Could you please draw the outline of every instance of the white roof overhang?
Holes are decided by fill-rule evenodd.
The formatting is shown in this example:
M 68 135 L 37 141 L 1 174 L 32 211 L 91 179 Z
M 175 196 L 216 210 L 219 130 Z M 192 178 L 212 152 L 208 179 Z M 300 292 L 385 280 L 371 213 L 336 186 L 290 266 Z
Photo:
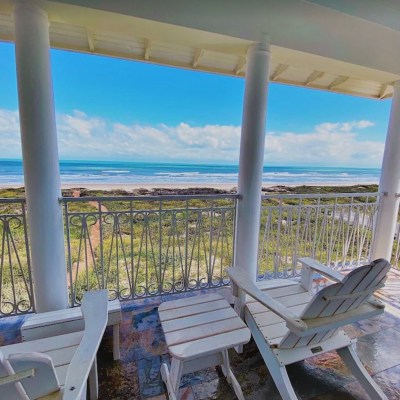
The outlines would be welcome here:
M 332 0 L 250 0 L 246 2 L 239 0 L 113 0 L 61 0 L 41 2 L 48 13 L 50 22 L 50 38 L 52 47 L 67 50 L 97 54 L 236 76 L 245 76 L 246 54 L 249 46 L 260 39 L 263 32 L 270 34 L 272 65 L 269 76 L 272 81 L 379 99 L 392 97 L 394 81 L 400 80 L 400 31 L 394 25 L 393 13 L 398 10 L 387 6 L 388 22 L 385 26 L 385 4 L 392 0 L 382 0 L 379 20 L 370 21 L 365 9 L 374 0 L 353 0 L 352 5 L 361 2 L 365 6 L 362 13 L 347 10 L 345 1 L 342 9 Z M 13 0 L 2 0 L 0 4 L 0 40 L 13 41 Z

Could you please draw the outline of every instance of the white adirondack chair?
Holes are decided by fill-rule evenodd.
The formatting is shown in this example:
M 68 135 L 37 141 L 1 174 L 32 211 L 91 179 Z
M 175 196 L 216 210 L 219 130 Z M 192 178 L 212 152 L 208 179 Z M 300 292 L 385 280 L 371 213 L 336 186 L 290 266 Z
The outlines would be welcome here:
M 82 304 L 82 311 L 85 323 L 84 331 L 0 347 L 0 399 L 15 400 L 27 399 L 66 400 L 86 399 L 86 383 L 89 377 L 90 399 L 98 399 L 98 389 L 96 356 L 107 322 L 107 305 L 108 297 L 107 290 L 85 292 Z
M 384 310 L 384 305 L 372 296 L 375 291 L 383 286 L 390 264 L 384 259 L 377 260 L 368 265 L 356 269 L 345 276 L 325 266 L 310 258 L 299 259 L 302 265 L 301 280 L 278 279 L 254 284 L 249 275 L 238 267 L 226 269 L 232 281 L 233 293 L 237 298 L 236 309 L 245 320 L 281 395 L 284 400 L 298 400 L 286 371 L 286 365 L 329 351 L 336 350 L 350 370 L 373 400 L 388 398 L 370 376 L 357 356 L 354 347 L 355 339 L 351 340 L 340 327 L 344 325 L 381 314 Z M 314 270 L 324 275 L 336 283 L 326 287 L 314 295 L 311 293 Z

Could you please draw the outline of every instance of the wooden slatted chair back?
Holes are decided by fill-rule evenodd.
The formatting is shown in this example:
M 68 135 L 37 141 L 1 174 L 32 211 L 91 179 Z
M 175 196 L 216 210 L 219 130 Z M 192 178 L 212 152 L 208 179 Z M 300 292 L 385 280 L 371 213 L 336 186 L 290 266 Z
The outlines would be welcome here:
M 318 292 L 309 303 L 300 316 L 307 324 L 307 320 L 325 317 L 330 317 L 353 310 L 365 303 L 373 294 L 377 290 L 383 287 L 385 281 L 390 267 L 390 263 L 383 259 L 378 259 L 368 265 L 357 268 L 349 273 L 341 282 L 330 285 Z M 299 347 L 317 344 L 331 337 L 337 332 L 337 329 L 331 329 L 307 336 L 301 338 L 291 331 L 283 338 L 279 346 L 281 348 L 288 348 Z

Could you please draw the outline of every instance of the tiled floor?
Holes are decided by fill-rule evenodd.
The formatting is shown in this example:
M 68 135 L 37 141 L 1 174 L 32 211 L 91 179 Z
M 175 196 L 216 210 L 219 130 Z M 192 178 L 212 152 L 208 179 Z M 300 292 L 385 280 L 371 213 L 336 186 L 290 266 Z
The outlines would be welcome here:
M 123 303 L 123 319 L 121 333 L 121 361 L 115 362 L 112 358 L 112 350 L 111 331 L 107 330 L 98 357 L 100 392 L 100 400 L 133 399 L 166 400 L 165 389 L 159 373 L 161 363 L 169 360 L 161 327 L 158 319 L 157 308 L 160 302 L 171 299 L 171 295 L 142 301 Z M 385 315 L 346 327 L 347 333 L 352 337 L 358 337 L 357 348 L 359 356 L 371 374 L 391 400 L 400 400 L 400 273 L 394 271 L 382 295 L 387 304 Z M 328 353 L 288 366 L 288 372 L 296 392 L 301 399 L 326 400 L 368 399 L 366 395 L 335 353 Z M 250 341 L 242 355 L 231 352 L 233 370 L 241 385 L 246 399 L 253 400 L 259 399 L 278 400 L 280 397 L 268 371 L 254 343 Z M 217 369 L 212 368 L 207 370 L 185 376 L 182 384 L 181 400 L 226 399 L 236 399 L 235 394 Z M 8 318 L 0 322 L 0 345 L 20 341 L 21 318 Z M 202 295 L 198 292 L 189 295 Z M 225 295 L 229 290 L 224 287 Z

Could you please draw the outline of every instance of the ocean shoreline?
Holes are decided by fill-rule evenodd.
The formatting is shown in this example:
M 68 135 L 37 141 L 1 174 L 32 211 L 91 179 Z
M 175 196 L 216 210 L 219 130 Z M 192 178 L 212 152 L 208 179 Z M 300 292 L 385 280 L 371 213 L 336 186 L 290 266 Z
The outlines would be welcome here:
M 237 184 L 229 183 L 206 183 L 198 182 L 176 183 L 149 183 L 145 184 L 141 183 L 90 183 L 76 182 L 74 183 L 65 183 L 61 184 L 62 190 L 76 189 L 97 190 L 110 191 L 119 190 L 130 191 L 142 189 L 148 190 L 159 189 L 173 190 L 174 189 L 193 189 L 197 188 L 202 189 L 211 189 L 231 191 L 237 190 Z M 356 182 L 339 182 L 335 183 L 329 182 L 300 183 L 302 182 L 292 183 L 270 183 L 262 185 L 263 189 L 270 189 L 276 187 L 286 187 L 290 188 L 306 186 L 309 187 L 343 187 L 376 185 L 378 183 L 364 182 Z M 25 185 L 16 185 L 15 183 L 9 184 L 0 184 L 0 189 L 23 189 Z
M 60 180 L 64 190 L 72 188 L 84 188 L 90 190 L 125 190 L 174 188 L 178 189 L 193 188 L 216 188 L 222 190 L 230 190 L 238 186 L 239 174 L 239 167 L 236 165 L 171 163 L 169 164 L 144 162 L 106 162 L 102 161 L 90 162 L 76 161 L 66 162 L 60 161 Z M 263 187 L 283 186 L 292 187 L 303 185 L 322 187 L 323 186 L 347 186 L 375 184 L 380 180 L 380 172 L 378 168 L 287 166 L 264 166 L 262 175 Z M 12 161 L 0 160 L 0 188 L 9 188 L 22 187 L 24 180 L 22 161 Z

